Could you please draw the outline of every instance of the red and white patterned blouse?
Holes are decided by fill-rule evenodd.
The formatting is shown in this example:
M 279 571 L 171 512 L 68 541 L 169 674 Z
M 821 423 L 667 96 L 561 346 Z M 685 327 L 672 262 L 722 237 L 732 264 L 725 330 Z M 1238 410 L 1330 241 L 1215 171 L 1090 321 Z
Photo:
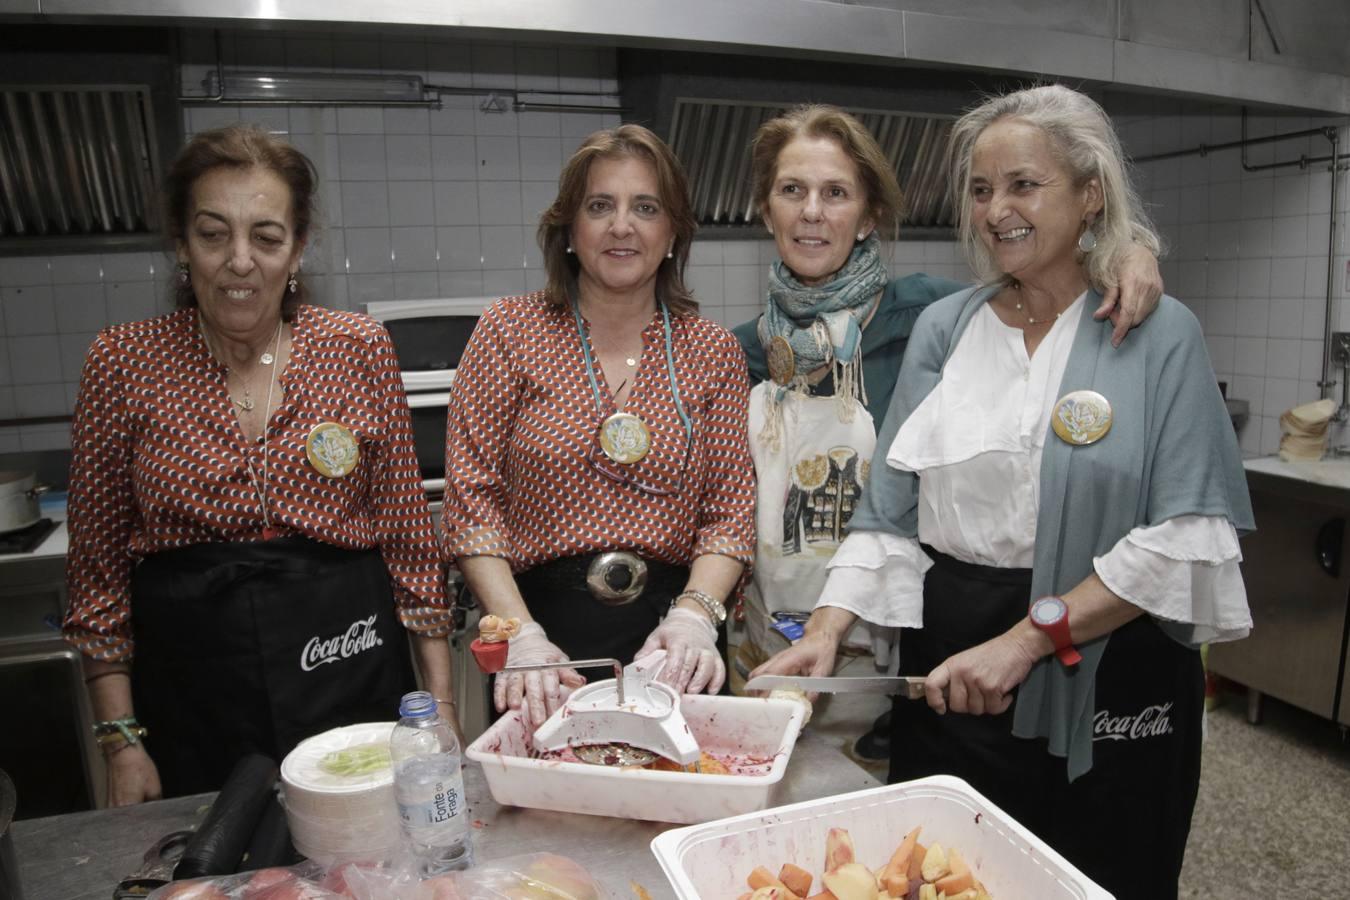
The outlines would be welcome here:
M 89 656 L 108 661 L 129 659 L 135 650 L 130 619 L 130 578 L 134 563 L 155 552 L 208 542 L 262 541 L 263 518 L 260 498 L 244 459 L 261 478 L 264 446 L 244 439 L 225 389 L 225 369 L 210 354 L 200 334 L 195 310 L 186 309 L 148 320 L 107 328 L 94 340 L 85 363 L 74 417 L 69 501 L 68 612 L 64 625 L 65 639 Z M 392 344 L 384 328 L 366 316 L 302 304 L 293 316 L 291 355 L 278 387 L 285 395 L 268 423 L 266 496 L 272 526 L 284 534 L 300 534 L 347 549 L 379 548 L 389 570 L 401 622 L 410 630 L 430 635 L 444 635 L 450 628 L 444 572 L 414 450 L 409 413 Z M 361 460 L 345 478 L 326 478 L 309 463 L 304 445 L 311 428 L 324 421 L 341 422 L 359 438 Z
M 685 566 L 702 554 L 722 554 L 751 566 L 754 546 L 754 477 L 747 439 L 748 378 L 744 354 L 734 337 L 718 324 L 699 317 L 671 316 L 672 351 L 680 399 L 693 427 L 690 440 L 673 401 L 660 311 L 643 332 L 643 357 L 624 411 L 641 417 L 651 433 L 651 450 L 638 462 L 626 467 L 600 459 L 607 470 L 666 493 L 654 493 L 605 475 L 590 461 L 597 454 L 597 430 L 603 418 L 597 409 L 572 308 L 554 307 L 541 292 L 498 301 L 481 317 L 456 372 L 447 410 L 447 484 L 441 528 L 449 556 L 494 556 L 507 559 L 516 572 L 559 558 L 625 548 L 656 560 Z M 603 399 L 612 394 L 597 363 L 595 373 Z

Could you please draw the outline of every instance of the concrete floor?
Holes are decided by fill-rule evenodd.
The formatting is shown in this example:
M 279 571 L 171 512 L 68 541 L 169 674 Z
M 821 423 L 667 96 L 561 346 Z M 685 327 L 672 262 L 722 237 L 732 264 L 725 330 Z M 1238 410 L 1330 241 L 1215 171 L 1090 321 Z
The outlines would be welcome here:
M 1350 743 L 1344 729 L 1329 721 L 1266 697 L 1260 725 L 1247 724 L 1245 694 L 1225 691 L 1209 715 L 1201 782 L 1181 884 L 1181 897 L 1244 900 L 1248 898 L 1350 898 Z

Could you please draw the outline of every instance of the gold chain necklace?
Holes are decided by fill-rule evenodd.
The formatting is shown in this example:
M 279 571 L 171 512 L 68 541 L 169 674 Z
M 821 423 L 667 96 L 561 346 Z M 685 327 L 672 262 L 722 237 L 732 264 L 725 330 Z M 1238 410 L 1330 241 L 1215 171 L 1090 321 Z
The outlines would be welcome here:
M 228 374 L 235 370 L 221 358 L 207 334 L 202 316 L 198 315 L 199 330 L 209 352 L 213 358 L 217 359 L 227 372 L 226 393 L 231 403 L 243 412 L 252 412 L 257 406 L 251 395 L 250 385 L 241 374 L 240 379 L 243 384 L 244 396 L 242 400 L 235 397 L 228 391 Z M 259 364 L 272 367 L 269 371 L 269 390 L 268 408 L 264 408 L 264 423 L 270 408 L 270 400 L 275 379 L 275 370 L 274 366 L 279 349 L 279 342 L 284 319 L 280 319 L 274 336 L 274 345 L 272 351 L 264 351 L 259 358 Z
M 1053 317 L 1049 319 L 1045 318 L 1038 319 L 1030 314 L 1024 307 L 1020 292 L 1021 288 L 1019 283 L 1013 282 L 1011 286 L 1016 293 L 1016 298 L 1014 302 L 1016 310 L 1023 314 L 1029 324 L 1033 325 L 1051 323 L 1055 322 L 1061 317 L 1063 310 L 1057 311 Z
M 262 446 L 261 477 L 260 479 L 245 451 L 244 462 L 260 502 L 260 508 L 264 526 L 262 532 L 264 540 L 270 540 L 280 534 L 279 530 L 272 527 L 267 500 L 269 446 L 266 441 L 268 419 L 276 380 L 274 367 L 269 373 L 268 390 L 263 415 L 262 427 L 257 441 Z M 274 338 L 273 350 L 262 354 L 259 361 L 262 365 L 274 366 L 279 350 L 279 339 L 284 319 L 279 321 Z M 255 408 L 246 386 L 244 403 L 229 396 L 230 401 L 246 412 Z M 198 318 L 199 330 L 210 354 L 215 358 L 216 354 L 206 333 L 200 314 Z M 228 375 L 229 366 L 222 363 L 225 367 Z

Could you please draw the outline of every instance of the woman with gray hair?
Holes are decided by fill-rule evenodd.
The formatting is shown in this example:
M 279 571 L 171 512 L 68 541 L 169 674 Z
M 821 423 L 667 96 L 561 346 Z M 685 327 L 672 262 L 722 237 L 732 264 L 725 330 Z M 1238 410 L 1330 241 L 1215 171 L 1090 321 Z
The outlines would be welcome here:
M 953 131 L 950 170 L 962 241 L 983 284 L 936 302 L 917 321 L 878 443 L 870 480 L 802 641 L 761 668 L 769 673 L 829 674 L 839 640 L 858 619 L 901 628 L 901 672 L 926 676 L 927 705 L 898 703 L 893 714 L 891 782 L 945 772 L 966 779 L 1119 898 L 1174 898 L 1198 785 L 1203 694 L 1200 642 L 1242 638 L 1250 628 L 1236 537 L 1254 526 L 1238 450 L 1194 315 L 1169 296 L 1120 348 L 1111 347 L 1111 328 L 1091 318 L 1123 245 L 1158 245 L 1128 178 L 1119 144 L 1106 113 L 1088 97 L 1060 86 L 1044 86 L 990 99 L 963 117 Z

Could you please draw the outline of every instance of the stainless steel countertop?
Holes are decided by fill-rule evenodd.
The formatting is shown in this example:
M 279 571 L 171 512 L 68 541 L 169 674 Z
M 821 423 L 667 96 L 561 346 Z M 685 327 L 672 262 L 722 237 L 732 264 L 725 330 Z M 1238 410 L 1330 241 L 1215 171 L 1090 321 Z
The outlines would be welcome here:
M 143 854 L 162 834 L 200 824 L 213 795 L 205 794 L 117 809 L 79 813 L 15 822 L 13 832 L 25 900 L 108 900 L 118 880 L 139 868 Z M 675 825 L 498 806 L 489 796 L 482 768 L 470 762 L 465 768 L 466 791 L 470 799 L 470 816 L 483 824 L 474 831 L 477 860 L 484 862 L 524 853 L 548 851 L 566 855 L 585 867 L 616 900 L 634 896 L 629 883 L 641 884 L 654 899 L 675 897 L 648 845 L 655 836 Z M 799 739 L 775 801 L 781 805 L 878 786 L 877 779 L 854 763 L 825 738 L 807 730 Z

